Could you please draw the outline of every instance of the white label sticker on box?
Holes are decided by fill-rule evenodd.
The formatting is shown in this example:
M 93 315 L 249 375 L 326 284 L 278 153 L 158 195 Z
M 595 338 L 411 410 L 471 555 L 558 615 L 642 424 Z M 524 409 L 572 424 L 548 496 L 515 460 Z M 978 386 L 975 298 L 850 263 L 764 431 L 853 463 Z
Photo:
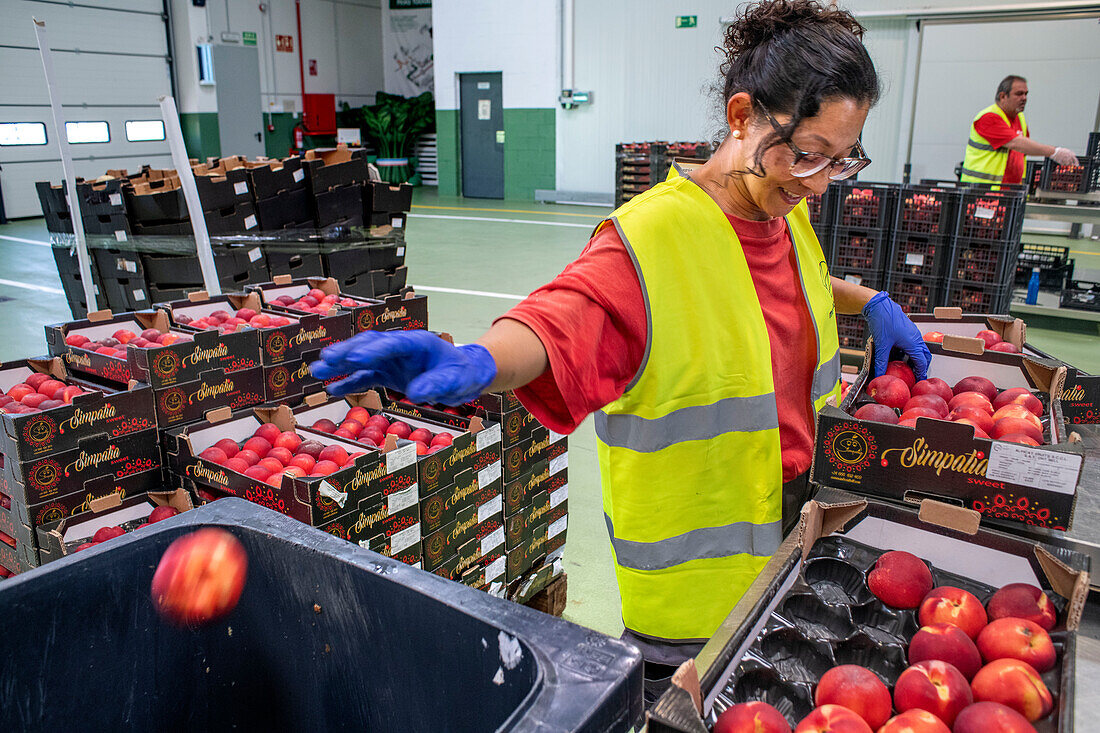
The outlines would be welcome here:
M 481 550 L 483 555 L 487 553 L 504 542 L 504 528 L 502 526 L 482 539 L 481 546 Z
M 924 265 L 924 254 L 908 253 L 905 258 L 905 264 L 907 265 L 920 267 Z
M 417 503 L 419 499 L 418 494 L 417 485 L 414 484 L 408 488 L 391 494 L 387 498 L 387 506 L 389 514 L 394 514 Z
M 495 462 L 478 472 L 478 483 L 479 487 L 484 487 L 489 485 L 500 478 L 502 472 L 500 460 Z
M 319 493 L 323 496 L 335 502 L 339 507 L 343 508 L 349 494 L 337 490 L 330 482 L 326 480 L 321 482 L 319 489 Z
M 863 279 L 860 276 L 848 274 L 849 275 L 845 275 L 844 280 L 853 284 L 860 285 Z
M 566 515 L 549 525 L 547 532 L 548 539 L 556 536 L 566 530 L 568 515 Z
M 393 228 L 400 229 L 403 225 L 403 221 L 401 217 L 393 217 L 391 220 L 391 225 Z
M 552 476 L 568 466 L 568 451 L 550 461 L 550 465 L 549 469 Z
M 236 195 L 244 195 L 248 193 L 248 186 L 246 181 L 242 181 L 234 184 L 234 191 Z
M 506 557 L 502 555 L 502 556 L 491 562 L 485 569 L 485 579 L 487 583 L 503 575 L 506 567 Z
M 255 215 L 249 215 L 244 219 L 244 223 L 246 230 L 253 228 L 257 226 L 257 220 Z
M 257 247 L 249 250 L 248 255 L 250 262 L 254 262 L 262 257 L 262 253 L 261 249 Z
M 550 443 L 555 443 L 567 436 L 563 435 L 552 430 L 549 430 L 549 439 Z
M 116 267 L 120 270 L 132 273 L 136 273 L 137 267 L 137 262 L 122 258 L 116 259 Z
M 390 552 L 393 554 L 400 552 L 421 540 L 420 527 L 420 523 L 414 525 L 393 534 L 390 539 Z
M 975 210 L 973 215 L 977 218 L 984 219 L 988 220 L 993 218 L 995 214 L 995 210 L 993 209 L 978 206 Z
M 136 301 L 142 301 L 146 300 L 146 296 L 143 290 L 144 289 L 139 289 L 141 288 L 133 290 L 133 295 Z
M 295 182 L 299 182 L 303 180 L 304 176 L 304 172 L 301 168 L 293 172 L 292 177 Z
M 568 498 L 568 482 L 562 486 L 562 487 L 555 491 L 550 493 L 549 498 L 550 507 L 553 508 L 560 504 Z
M 422 569 L 422 561 L 418 561 L 413 564 L 410 566 L 418 569 Z
M 405 253 L 405 248 L 406 247 L 402 246 L 397 248 L 396 252 L 396 256 L 399 257 L 403 257 Z
M 385 454 L 386 456 L 387 473 L 393 473 L 416 462 L 416 450 L 415 443 L 410 443 L 409 445 L 398 448 Z
M 489 518 L 502 511 L 502 496 L 498 493 L 494 498 L 478 507 L 478 522 L 479 524 Z
M 128 240 L 127 233 L 123 230 L 116 230 L 114 233 L 115 237 L 118 242 L 124 242 Z
M 476 447 L 479 452 L 495 443 L 501 443 L 501 432 L 499 424 L 485 428 L 476 434 Z
M 120 193 L 109 194 L 109 202 L 111 206 L 122 206 L 122 197 Z
M 1075 491 L 1083 460 L 1082 456 L 998 441 L 993 441 L 986 471 L 986 479 L 1007 482 L 1069 494 Z

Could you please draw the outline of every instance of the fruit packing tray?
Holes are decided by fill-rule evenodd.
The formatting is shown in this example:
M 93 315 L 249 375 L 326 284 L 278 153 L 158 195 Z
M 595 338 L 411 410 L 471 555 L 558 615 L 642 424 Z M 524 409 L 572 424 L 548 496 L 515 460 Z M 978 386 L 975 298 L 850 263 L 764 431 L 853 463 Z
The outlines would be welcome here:
M 1058 622 L 1049 632 L 1056 651 L 1055 667 L 1040 675 L 1053 696 L 1052 713 L 1034 724 L 1038 733 L 1073 731 L 1076 632 L 1088 593 L 1089 558 L 1075 551 L 1052 547 L 979 525 L 967 510 L 929 501 L 918 507 L 899 506 L 823 487 L 815 499 L 804 507 L 802 524 L 785 541 L 695 659 L 696 669 L 678 669 L 673 687 L 650 709 L 649 730 L 654 733 L 701 733 L 712 729 L 718 715 L 733 704 L 759 699 L 777 708 L 793 727 L 813 709 L 814 685 L 835 663 L 866 666 L 892 690 L 895 680 L 908 667 L 906 649 L 919 626 L 916 610 L 894 609 L 877 600 L 866 585 L 866 575 L 881 555 L 894 548 L 915 553 L 930 567 L 934 587 L 952 585 L 975 594 L 985 605 L 997 588 L 1012 582 L 1027 582 L 1042 588 L 1058 609 Z
M 718 687 L 706 724 L 711 728 L 720 713 L 734 704 L 756 700 L 767 702 L 781 711 L 793 727 L 813 710 L 814 683 L 832 667 L 850 663 L 871 669 L 890 689 L 907 665 L 906 648 L 919 627 L 916 609 L 894 609 L 880 601 L 869 591 L 865 577 L 885 551 L 837 535 L 820 538 L 811 548 L 808 559 L 792 571 L 794 583 L 766 618 L 765 625 L 737 665 Z M 1057 702 L 1055 712 L 1034 724 L 1038 733 L 1062 730 L 1058 715 L 1065 707 L 1061 694 L 1064 685 L 1072 687 L 1075 637 L 1062 623 L 1050 632 L 1058 657 L 1054 668 L 1040 675 Z M 936 587 L 953 586 L 971 592 L 986 605 L 997 588 L 929 565 Z M 1066 599 L 1054 596 L 1060 619 L 1064 617 Z

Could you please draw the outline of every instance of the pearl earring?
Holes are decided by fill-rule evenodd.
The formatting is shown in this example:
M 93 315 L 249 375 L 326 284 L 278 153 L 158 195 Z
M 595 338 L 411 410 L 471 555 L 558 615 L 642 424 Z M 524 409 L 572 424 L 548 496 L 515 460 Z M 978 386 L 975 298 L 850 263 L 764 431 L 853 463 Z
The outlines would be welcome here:
M 741 136 L 741 131 L 739 130 L 733 130 L 732 134 L 734 138 L 740 138 Z

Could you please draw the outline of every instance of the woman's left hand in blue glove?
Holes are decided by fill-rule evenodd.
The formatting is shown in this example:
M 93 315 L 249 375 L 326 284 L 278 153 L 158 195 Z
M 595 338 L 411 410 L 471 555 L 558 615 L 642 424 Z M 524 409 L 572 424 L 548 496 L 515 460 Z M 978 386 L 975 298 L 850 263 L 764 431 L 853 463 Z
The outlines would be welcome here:
M 927 370 L 931 360 L 931 354 L 920 331 L 896 303 L 891 299 L 886 291 L 880 291 L 869 300 L 862 310 L 863 315 L 869 324 L 874 345 L 874 371 L 876 377 L 885 373 L 892 349 L 896 347 L 902 350 L 910 359 L 913 371 L 917 381 L 927 379 Z

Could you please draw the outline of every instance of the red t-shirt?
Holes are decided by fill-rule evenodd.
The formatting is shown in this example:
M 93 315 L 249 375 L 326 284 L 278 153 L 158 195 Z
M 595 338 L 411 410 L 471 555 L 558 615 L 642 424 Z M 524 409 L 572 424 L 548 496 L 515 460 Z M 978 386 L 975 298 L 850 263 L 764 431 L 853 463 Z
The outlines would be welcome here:
M 503 316 L 524 323 L 538 335 L 548 354 L 550 370 L 515 392 L 541 423 L 558 432 L 570 433 L 588 414 L 619 398 L 641 365 L 647 334 L 645 304 L 632 261 L 614 227 L 604 227 L 587 245 L 581 255 L 558 276 Z M 778 411 L 784 482 L 807 472 L 811 462 L 814 425 L 810 392 L 817 351 L 816 337 L 798 274 L 792 243 L 783 219 L 758 222 L 728 217 L 742 245 L 768 330 Z
M 1022 133 L 1022 126 L 1018 115 L 1010 117 L 1008 125 L 998 114 L 989 111 L 974 123 L 975 130 L 995 148 L 1000 148 Z M 1026 166 L 1026 159 L 1024 154 L 1018 151 L 1008 150 L 1008 159 L 1002 181 L 1005 185 L 1016 185 L 1022 182 Z

